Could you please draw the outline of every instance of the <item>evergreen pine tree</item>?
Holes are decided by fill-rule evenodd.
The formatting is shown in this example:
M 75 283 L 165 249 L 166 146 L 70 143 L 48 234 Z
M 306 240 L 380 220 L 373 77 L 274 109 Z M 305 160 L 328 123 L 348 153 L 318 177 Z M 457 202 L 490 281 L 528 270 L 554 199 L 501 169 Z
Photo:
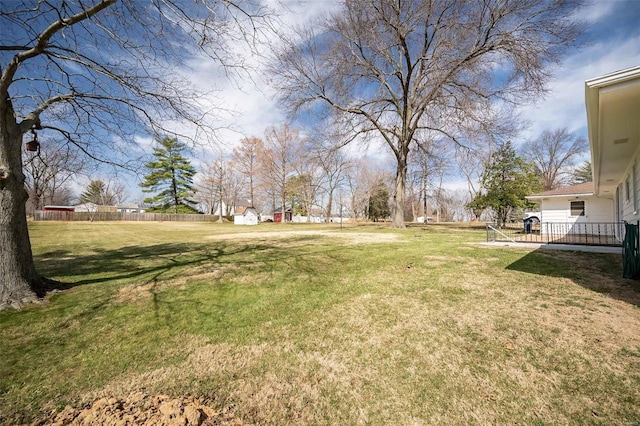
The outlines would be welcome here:
M 525 161 L 522 157 L 518 157 L 510 141 L 500 146 L 493 155 L 482 177 L 482 183 L 485 193 L 479 196 L 479 203 L 493 208 L 497 218 L 498 226 L 503 226 L 512 210 L 519 207 L 525 207 L 527 203 L 525 196 L 539 191 L 542 187 L 541 181 L 536 174 L 534 165 Z
M 575 168 L 572 174 L 572 183 L 577 184 L 589 182 L 593 180 L 592 175 L 591 161 L 586 161 L 579 166 Z
M 368 215 L 371 220 L 376 221 L 380 219 L 388 217 L 391 214 L 389 206 L 389 192 L 387 187 L 382 181 L 378 180 L 371 194 L 367 210 Z
M 92 203 L 98 205 L 104 205 L 106 196 L 107 196 L 105 183 L 101 180 L 92 180 L 87 187 L 87 188 L 80 196 L 79 201 L 82 203 Z
M 195 203 L 189 198 L 193 192 L 193 177 L 196 172 L 188 159 L 183 156 L 186 146 L 175 138 L 166 137 L 157 143 L 161 146 L 154 147 L 153 154 L 155 160 L 145 164 L 149 171 L 141 185 L 144 192 L 157 194 L 152 197 L 145 198 L 144 202 L 152 204 L 163 209 L 172 208 L 177 214 L 181 205 L 189 206 Z

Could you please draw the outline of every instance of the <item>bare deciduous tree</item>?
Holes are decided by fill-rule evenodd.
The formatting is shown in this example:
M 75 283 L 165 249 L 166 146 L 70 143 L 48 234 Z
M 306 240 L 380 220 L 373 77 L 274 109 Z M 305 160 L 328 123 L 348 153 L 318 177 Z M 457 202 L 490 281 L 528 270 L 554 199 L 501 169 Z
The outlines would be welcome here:
M 202 126 L 203 111 L 197 106 L 198 96 L 192 90 L 195 86 L 183 80 L 172 68 L 181 66 L 196 54 L 207 55 L 226 67 L 242 65 L 232 53 L 229 40 L 251 41 L 257 15 L 264 13 L 251 2 L 243 2 L 241 8 L 231 0 L 205 0 L 187 3 L 170 0 L 151 0 L 146 3 L 111 0 L 37 2 L 25 1 L 0 2 L 0 26 L 3 30 L 0 45 L 0 208 L 3 212 L 0 225 L 0 307 L 19 306 L 44 294 L 51 283 L 37 273 L 33 260 L 25 215 L 26 194 L 21 153 L 23 135 L 33 129 L 47 135 L 55 133 L 76 146 L 91 158 L 121 164 L 126 162 L 136 135 L 175 133 L 175 129 L 165 129 L 166 125 L 180 121 Z
M 86 163 L 79 152 L 68 144 L 60 143 L 53 140 L 45 141 L 37 152 L 26 152 L 23 156 L 25 179 L 25 183 L 29 196 L 29 203 L 26 211 L 31 215 L 36 210 L 42 209 L 47 204 L 59 204 L 61 192 L 69 193 L 67 186 L 74 175 L 82 173 L 86 167 Z
M 271 69 L 271 74 L 282 101 L 294 115 L 306 110 L 332 112 L 340 115 L 351 127 L 354 135 L 371 133 L 382 139 L 394 155 L 396 162 L 393 221 L 395 227 L 404 227 L 404 202 L 408 157 L 412 143 L 424 132 L 436 133 L 462 144 L 464 134 L 491 131 L 496 120 L 503 117 L 496 112 L 494 100 L 499 99 L 506 103 L 524 102 L 542 93 L 550 76 L 546 64 L 556 62 L 574 41 L 581 28 L 579 24 L 569 18 L 580 4 L 579 0 L 565 0 L 530 2 L 513 2 L 497 1 L 469 2 L 453 0 L 428 1 L 368 0 L 343 1 L 342 10 L 327 17 L 318 28 L 301 28 L 295 38 L 284 40 Z M 495 79 L 495 70 L 500 70 L 500 77 Z
M 325 221 L 330 222 L 333 211 L 334 201 L 334 194 L 337 189 L 345 180 L 345 173 L 350 163 L 343 151 L 335 148 L 336 142 L 340 146 L 340 141 L 344 141 L 344 136 L 338 126 L 330 126 L 325 129 L 314 129 L 314 136 L 310 138 L 311 147 L 309 149 L 313 153 L 314 162 L 318 167 L 320 172 L 321 184 L 323 191 L 326 196 Z
M 345 181 L 346 175 L 346 171 L 350 164 L 346 157 L 342 152 L 335 150 L 331 150 L 323 153 L 318 158 L 318 164 L 322 171 L 323 175 L 325 190 L 327 196 L 326 213 L 326 221 L 330 222 L 333 211 L 334 201 L 334 193 Z
M 195 190 L 194 199 L 198 204 L 200 209 L 204 210 L 204 214 L 213 214 L 219 198 L 219 189 L 214 175 L 209 172 L 211 165 L 206 165 L 194 178 L 194 186 Z
M 209 164 L 205 165 L 198 175 L 196 175 L 195 194 L 196 199 L 204 208 L 206 214 L 219 214 L 218 222 L 223 223 L 223 216 L 229 216 L 234 207 L 239 193 L 243 187 L 238 175 L 233 170 L 226 158 L 223 152 L 219 150 L 215 154 L 214 158 Z
M 536 167 L 536 172 L 540 177 L 544 191 L 554 189 L 567 184 L 571 181 L 573 167 L 578 156 L 588 151 L 588 141 L 583 137 L 572 133 L 566 128 L 560 128 L 552 131 L 546 130 L 537 138 L 529 141 L 524 144 L 522 148 L 522 152 L 523 156 L 533 162 Z
M 264 148 L 264 143 L 260 138 L 254 137 L 244 138 L 240 141 L 240 145 L 233 150 L 232 159 L 235 168 L 239 173 L 243 175 L 246 181 L 251 206 L 255 207 L 260 210 L 256 203 L 256 195 L 255 191 L 258 184 L 257 180 L 259 176 L 259 157 Z
M 390 179 L 388 173 L 380 169 L 373 167 L 372 162 L 367 158 L 362 158 L 357 160 L 351 161 L 345 171 L 345 184 L 349 197 L 349 201 L 351 212 L 351 216 L 354 222 L 361 218 L 366 217 L 368 203 L 377 182 L 386 182 Z
M 441 187 L 445 175 L 449 167 L 448 160 L 451 154 L 447 152 L 447 145 L 435 142 L 434 140 L 428 140 L 416 144 L 414 154 L 409 160 L 408 188 L 412 190 L 408 198 L 411 203 L 410 211 L 412 215 L 412 220 L 415 221 L 419 211 L 424 215 L 425 222 L 430 214 L 428 205 L 429 193 L 429 188 L 435 188 L 434 183 L 439 183 Z
M 274 188 L 274 194 L 283 214 L 283 218 L 282 223 L 284 223 L 284 213 L 286 209 L 287 195 L 287 181 L 294 175 L 298 161 L 298 155 L 300 151 L 300 147 L 303 142 L 298 130 L 290 128 L 286 123 L 278 127 L 272 126 L 266 129 L 265 134 L 265 149 L 262 157 L 264 174 L 264 178 L 272 184 Z
M 455 156 L 455 161 L 459 170 L 465 178 L 467 182 L 468 201 L 467 208 L 472 217 L 472 220 L 479 220 L 485 208 L 477 203 L 471 203 L 471 200 L 475 200 L 482 190 L 481 181 L 486 167 L 490 161 L 493 149 L 493 145 L 490 143 L 486 150 L 472 150 L 464 148 L 456 149 Z

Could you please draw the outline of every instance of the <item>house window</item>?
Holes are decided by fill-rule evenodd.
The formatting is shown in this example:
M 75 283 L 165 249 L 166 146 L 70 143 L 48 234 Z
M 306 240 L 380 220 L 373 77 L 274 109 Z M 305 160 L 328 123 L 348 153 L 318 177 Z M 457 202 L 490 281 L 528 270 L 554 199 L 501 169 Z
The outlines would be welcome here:
M 584 216 L 585 214 L 585 202 L 583 201 L 571 201 L 570 204 L 571 216 Z
M 629 202 L 630 201 L 631 187 L 630 182 L 630 178 L 628 175 L 625 180 L 625 201 Z

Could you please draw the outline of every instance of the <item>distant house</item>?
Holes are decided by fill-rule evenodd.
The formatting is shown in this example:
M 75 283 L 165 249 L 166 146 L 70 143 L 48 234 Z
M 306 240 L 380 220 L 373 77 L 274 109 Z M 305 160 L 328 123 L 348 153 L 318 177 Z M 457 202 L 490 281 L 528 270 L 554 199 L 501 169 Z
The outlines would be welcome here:
M 234 225 L 258 225 L 258 213 L 255 208 L 251 207 L 237 207 L 234 216 Z
M 283 217 L 282 208 L 280 207 L 276 209 L 275 208 L 273 215 L 273 221 L 276 222 L 281 222 L 283 221 Z M 284 222 L 291 222 L 293 217 L 293 211 L 291 207 L 286 207 L 284 213 Z
M 120 204 L 116 205 L 116 212 L 129 213 L 144 213 L 145 209 L 136 204 Z
M 613 200 L 606 198 L 596 197 L 593 188 L 593 182 L 589 182 L 580 184 L 564 187 L 531 195 L 526 197 L 528 200 L 539 205 L 540 216 L 538 219 L 543 223 L 565 223 L 610 222 L 614 222 L 614 205 Z
M 236 210 L 234 205 L 229 205 L 224 201 L 221 202 L 223 203 L 217 203 L 214 208 L 212 208 L 211 214 L 215 216 L 223 215 L 221 216 L 227 216 L 227 213 L 232 216 L 236 214 Z M 205 212 L 208 213 L 210 212 Z
M 594 186 L 593 191 L 595 196 L 611 199 L 614 207 L 613 217 L 618 221 L 638 222 L 640 216 L 640 66 L 635 67 L 591 79 L 585 82 L 585 93 Z
M 338 216 L 332 216 L 329 218 L 329 222 L 332 223 L 339 223 L 350 222 L 352 218 L 348 217 Z
M 98 210 L 99 206 L 94 203 L 88 202 L 86 203 L 82 203 L 75 206 L 74 207 L 75 212 L 84 212 L 93 213 L 98 212 Z
M 303 215 L 297 212 L 292 218 L 292 222 L 297 223 L 324 223 L 326 220 L 322 207 L 313 204 L 309 210 L 307 215 Z

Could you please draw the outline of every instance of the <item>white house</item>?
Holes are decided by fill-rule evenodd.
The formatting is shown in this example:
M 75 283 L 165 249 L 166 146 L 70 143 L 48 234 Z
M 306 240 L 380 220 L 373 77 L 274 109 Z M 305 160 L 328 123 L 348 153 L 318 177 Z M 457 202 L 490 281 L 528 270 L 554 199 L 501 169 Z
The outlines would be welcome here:
M 608 235 L 612 236 L 619 233 L 619 227 L 614 225 L 614 201 L 610 198 L 595 196 L 593 181 L 580 184 L 554 189 L 525 197 L 530 201 L 539 205 L 539 220 L 541 224 L 540 232 L 544 235 L 563 235 L 568 233 Z
M 93 213 L 98 212 L 99 208 L 97 204 L 89 202 L 80 204 L 74 206 L 74 211 L 77 212 L 86 212 Z
M 234 216 L 234 225 L 258 225 L 258 214 L 255 208 L 251 207 L 244 208 L 242 207 L 237 207 Z
M 609 198 L 597 197 L 594 193 L 593 186 L 593 182 L 585 183 L 554 189 L 525 197 L 530 201 L 539 205 L 540 217 L 538 218 L 540 222 L 549 223 L 614 222 L 614 204 L 613 200 Z
M 131 213 L 145 213 L 145 209 L 136 204 L 120 204 L 116 205 L 116 212 Z
M 640 66 L 620 71 L 585 81 L 585 93 L 594 186 L 593 191 L 595 196 L 611 199 L 613 203 L 613 218 L 617 221 L 637 222 L 640 218 Z
M 607 244 L 611 238 L 619 242 L 623 234 L 621 221 L 640 222 L 640 66 L 638 66 L 585 81 L 585 97 L 592 167 L 593 182 L 548 191 L 526 197 L 531 201 L 540 205 L 541 234 L 557 236 L 576 234 L 605 236 Z

